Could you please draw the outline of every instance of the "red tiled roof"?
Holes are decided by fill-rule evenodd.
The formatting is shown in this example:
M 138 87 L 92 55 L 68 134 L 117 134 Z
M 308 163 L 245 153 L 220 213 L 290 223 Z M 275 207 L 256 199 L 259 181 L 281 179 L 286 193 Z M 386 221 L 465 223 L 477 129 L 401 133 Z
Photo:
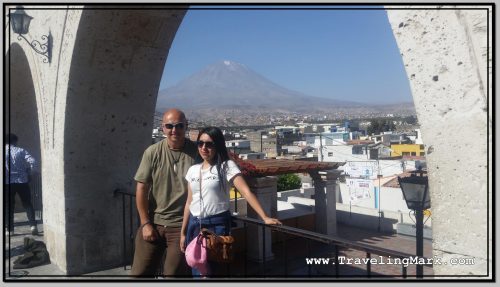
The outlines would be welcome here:
M 381 186 L 385 187 L 396 188 L 400 188 L 398 177 L 403 177 L 401 178 L 408 177 L 409 177 L 415 174 L 417 174 L 421 171 L 413 170 L 415 171 L 408 171 L 400 174 L 395 177 L 384 184 Z M 424 178 L 425 177 L 427 177 L 427 172 L 422 170 Z
M 241 160 L 235 160 L 244 174 L 250 176 L 268 176 L 292 173 L 305 173 L 313 171 L 319 171 L 335 169 L 345 164 L 346 163 L 334 162 L 317 162 L 298 160 L 274 159 L 265 159 Z

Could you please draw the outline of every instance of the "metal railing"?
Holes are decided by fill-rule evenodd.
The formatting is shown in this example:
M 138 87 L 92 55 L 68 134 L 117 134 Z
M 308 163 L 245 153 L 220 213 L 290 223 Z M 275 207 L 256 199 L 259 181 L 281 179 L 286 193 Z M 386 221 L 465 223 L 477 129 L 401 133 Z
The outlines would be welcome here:
M 31 195 L 31 199 L 32 203 L 35 213 L 35 218 L 43 222 L 43 215 L 42 194 L 42 185 L 41 174 L 39 173 L 33 173 L 30 177 L 29 184 Z
M 313 254 L 311 242 L 320 243 L 323 257 L 325 253 L 325 245 L 333 248 L 333 256 L 329 258 L 335 262 L 329 264 L 334 266 L 334 273 L 320 275 L 320 277 L 382 277 L 399 277 L 408 278 L 408 272 L 406 264 L 401 264 L 401 276 L 395 274 L 385 275 L 372 273 L 372 256 L 377 255 L 391 258 L 392 262 L 396 261 L 407 261 L 416 255 L 399 252 L 388 249 L 377 247 L 362 243 L 354 242 L 335 236 L 331 236 L 293 227 L 282 225 L 266 225 L 262 221 L 251 218 L 238 216 L 233 216 L 233 221 L 237 221 L 243 222 L 243 227 L 246 231 L 248 224 L 259 226 L 262 230 L 262 258 L 266 258 L 265 229 L 269 229 L 272 232 L 281 234 L 280 236 L 294 237 L 306 240 L 307 258 L 310 258 Z M 352 249 L 366 253 L 366 262 L 366 275 L 340 274 L 340 269 L 342 265 L 339 261 L 341 249 Z M 296 275 L 290 274 L 288 266 L 290 259 L 286 257 L 290 253 L 287 247 L 287 242 L 290 238 L 285 238 L 281 243 L 283 257 L 282 264 L 273 264 L 273 266 L 282 266 L 283 270 L 282 274 L 274 274 L 273 277 L 298 277 Z M 262 260 L 259 276 L 266 277 L 266 260 Z M 316 265 L 312 264 L 307 264 L 308 272 L 307 276 L 311 276 L 311 269 Z M 422 258 L 422 261 L 428 262 L 427 258 Z M 248 276 L 245 265 L 245 277 Z M 245 231 L 245 241 L 248 235 Z M 245 262 L 247 258 L 245 251 Z M 304 277 L 304 275 L 298 275 L 300 277 Z M 305 263 L 306 258 L 303 259 Z
M 43 224 L 43 215 L 42 192 L 42 181 L 40 173 L 33 173 L 29 175 L 28 187 L 29 185 L 31 203 L 34 210 L 35 215 L 35 219 Z M 14 198 L 15 202 L 14 212 L 25 212 L 24 207 L 20 199 L 19 195 Z M 7 208 L 13 208 L 8 206 Z
M 135 235 L 134 233 L 140 224 L 139 219 L 135 205 L 135 193 L 127 190 L 120 189 L 116 189 L 114 192 L 114 196 L 121 196 L 122 202 L 122 234 L 123 254 L 122 261 L 124 270 L 126 270 L 126 266 L 128 265 L 129 261 L 132 262 L 134 251 L 134 243 Z M 129 246 L 130 252 L 127 256 L 127 246 Z M 134 216 L 136 218 L 136 222 L 134 226 Z
M 333 274 L 317 274 L 313 277 L 332 277 L 336 278 L 349 277 L 408 277 L 408 265 L 401 263 L 401 275 L 393 274 L 388 275 L 372 274 L 372 256 L 376 255 L 390 258 L 402 262 L 416 256 L 414 255 L 351 241 L 335 236 L 330 236 L 306 230 L 284 225 L 266 225 L 263 221 L 246 217 L 232 215 L 233 222 L 241 222 L 244 233 L 242 259 L 243 264 L 242 269 L 234 264 L 227 265 L 229 277 L 237 278 L 241 277 L 245 278 L 270 277 L 278 278 L 283 277 L 289 278 L 298 277 L 312 277 L 312 269 L 316 265 L 307 263 L 308 274 L 290 274 L 289 262 L 293 261 L 289 254 L 293 253 L 286 247 L 289 241 L 295 239 L 305 240 L 307 254 L 310 259 L 315 253 L 313 244 L 319 244 L 324 256 L 326 250 L 332 255 L 328 258 L 333 259 L 334 270 Z M 138 220 L 137 214 L 135 210 L 135 193 L 118 189 L 114 191 L 115 196 L 121 195 L 122 199 L 123 253 L 123 266 L 125 270 L 129 262 L 132 262 L 134 245 L 134 216 Z M 362 252 L 366 255 L 364 262 L 366 266 L 366 275 L 341 274 L 340 251 L 350 249 Z M 247 243 L 249 224 L 262 228 L 262 260 L 249 260 Z M 266 229 L 275 235 L 275 243 L 271 244 L 271 248 L 281 245 L 282 260 L 266 260 L 266 253 L 270 250 L 266 250 Z M 258 273 L 251 273 L 256 270 L 249 270 L 249 261 L 252 267 L 258 266 Z M 284 273 L 276 273 L 276 268 L 280 268 L 281 265 Z M 127 245 L 130 245 L 131 253 L 127 254 Z M 267 272 L 268 267 L 272 267 L 273 272 Z M 422 258 L 426 263 L 428 258 Z M 305 264 L 306 258 L 302 257 Z M 239 228 L 233 228 L 233 232 Z M 258 241 L 251 244 L 259 244 Z M 136 226 L 140 225 L 137 221 Z

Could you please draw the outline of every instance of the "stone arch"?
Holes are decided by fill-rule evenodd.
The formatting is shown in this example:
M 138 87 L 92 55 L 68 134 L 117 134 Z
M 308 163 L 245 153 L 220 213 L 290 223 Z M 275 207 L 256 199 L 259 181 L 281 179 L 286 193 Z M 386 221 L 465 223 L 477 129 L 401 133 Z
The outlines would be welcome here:
M 122 203 L 114 197 L 113 190 L 120 188 L 135 191 L 133 178 L 143 151 L 151 142 L 151 133 L 158 89 L 169 48 L 186 10 L 145 9 L 141 10 L 110 10 L 86 8 L 82 12 L 77 32 L 69 74 L 65 109 L 64 146 L 64 180 L 66 252 L 64 256 L 68 273 L 90 272 L 104 268 L 117 266 L 121 261 L 122 245 L 120 218 Z
M 38 117 L 38 112 L 35 89 L 31 73 L 30 65 L 27 57 L 21 46 L 14 42 L 9 48 L 6 54 L 6 62 L 12 62 L 16 65 L 9 65 L 10 69 L 6 71 L 6 85 L 7 93 L 5 99 L 4 116 L 5 134 L 12 133 L 16 134 L 19 139 L 18 145 L 28 150 L 30 154 L 34 156 L 40 166 L 42 165 L 40 133 Z M 32 194 L 36 193 L 37 197 L 37 201 L 33 202 L 35 209 L 41 210 L 41 186 L 39 172 L 31 178 L 32 188 Z M 21 205 L 16 202 L 16 209 L 20 210 Z
M 445 262 L 461 257 L 474 258 L 475 265 L 463 265 L 437 264 L 433 266 L 435 275 L 491 275 L 492 257 L 491 248 L 492 244 L 491 229 L 492 212 L 491 189 L 491 145 L 491 85 L 486 85 L 491 79 L 491 34 L 487 28 L 491 27 L 492 11 L 491 6 L 443 6 L 417 11 L 390 8 L 387 13 L 405 66 L 421 127 L 422 137 L 426 146 L 426 153 L 431 201 L 433 236 L 433 255 L 440 258 Z
M 9 66 L 12 68 L 6 74 L 7 89 L 11 91 L 6 98 L 5 115 L 6 132 L 12 132 L 19 136 L 19 145 L 28 149 L 39 160 L 41 156 L 40 147 L 40 137 L 39 124 L 37 110 L 36 95 L 31 74 L 30 66 L 27 58 L 23 50 L 17 43 L 11 45 L 6 57 L 17 64 Z
M 185 12 L 180 7 L 155 6 L 150 10 L 144 6 L 134 6 L 129 10 L 101 10 L 86 6 L 82 12 L 74 8 L 47 13 L 43 10 L 33 10 L 29 13 L 37 24 L 30 28 L 30 34 L 43 36 L 48 28 L 54 36 L 53 59 L 51 64 L 41 64 L 39 58 L 25 48 L 38 105 L 42 148 L 44 187 L 44 236 L 53 262 L 68 274 L 79 274 L 103 269 L 121 264 L 120 209 L 112 195 L 115 188 L 131 188 L 133 175 L 143 150 L 149 143 L 156 94 L 169 47 Z M 491 144 L 491 106 L 483 104 L 491 99 L 491 88 L 481 85 L 491 80 L 491 63 L 486 52 L 491 53 L 491 38 L 484 27 L 492 23 L 482 11 L 467 12 L 432 8 L 427 10 L 388 10 L 388 16 L 405 64 L 422 130 L 427 150 L 433 210 L 434 253 L 439 256 L 455 257 L 465 255 L 477 258 L 476 265 L 451 270 L 449 266 L 435 266 L 435 275 L 472 274 L 486 274 L 488 262 L 491 270 L 491 249 L 485 249 L 493 243 L 486 236 L 491 227 L 491 188 L 491 171 L 487 168 L 491 161 Z M 462 126 L 463 115 L 467 115 L 468 125 Z M 458 164 L 454 155 L 460 155 L 462 164 Z M 467 144 L 473 144 L 475 149 L 466 149 Z M 481 138 L 480 146 L 472 140 Z

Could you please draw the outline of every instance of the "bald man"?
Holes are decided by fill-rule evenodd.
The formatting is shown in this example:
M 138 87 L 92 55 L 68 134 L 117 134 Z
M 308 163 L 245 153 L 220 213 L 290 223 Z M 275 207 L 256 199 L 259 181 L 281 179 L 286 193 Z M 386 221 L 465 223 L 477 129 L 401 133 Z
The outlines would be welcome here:
M 136 192 L 136 203 L 141 225 L 136 233 L 134 258 L 131 272 L 131 276 L 150 277 L 158 276 L 158 268 L 166 250 L 166 254 L 163 268 L 163 277 L 177 277 L 190 276 L 190 270 L 186 263 L 185 258 L 179 247 L 180 233 L 183 217 L 183 211 L 187 197 L 187 183 L 184 178 L 190 166 L 194 164 L 197 153 L 196 144 L 185 138 L 187 126 L 187 121 L 183 112 L 177 109 L 170 109 L 163 114 L 162 129 L 167 138 L 148 147 L 144 153 L 140 165 L 134 178 L 137 183 Z

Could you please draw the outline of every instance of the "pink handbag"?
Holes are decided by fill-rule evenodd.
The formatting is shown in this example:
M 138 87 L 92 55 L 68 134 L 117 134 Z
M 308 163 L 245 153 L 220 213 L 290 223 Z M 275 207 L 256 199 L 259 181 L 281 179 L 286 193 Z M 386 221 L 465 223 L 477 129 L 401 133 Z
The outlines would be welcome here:
M 192 240 L 186 247 L 185 252 L 186 261 L 189 266 L 198 270 L 202 276 L 208 275 L 208 271 L 209 267 L 208 266 L 206 246 L 206 238 L 200 233 L 197 237 Z

